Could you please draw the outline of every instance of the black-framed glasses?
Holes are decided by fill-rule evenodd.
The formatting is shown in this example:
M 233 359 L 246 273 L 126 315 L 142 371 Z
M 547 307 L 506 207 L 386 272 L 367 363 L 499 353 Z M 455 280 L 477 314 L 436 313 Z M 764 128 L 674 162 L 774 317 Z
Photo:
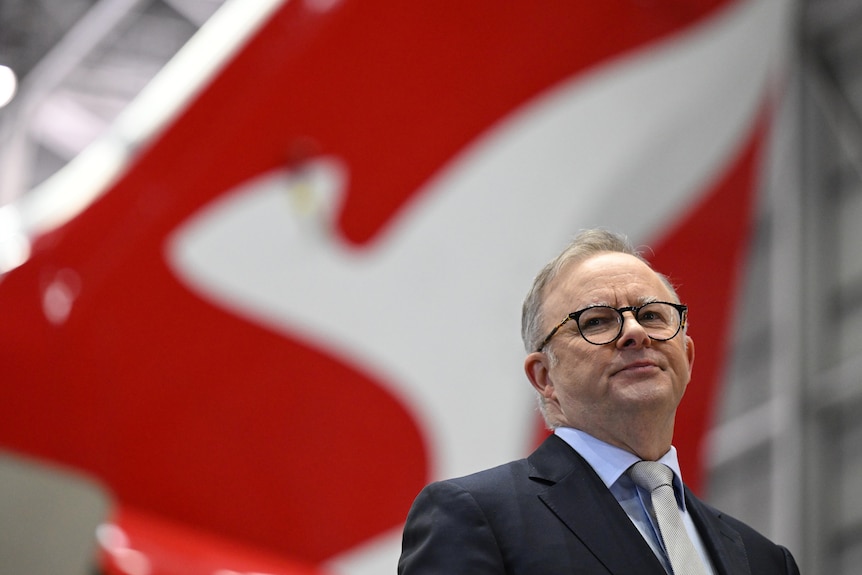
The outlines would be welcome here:
M 571 313 L 551 331 L 535 351 L 541 351 L 562 326 L 573 319 L 581 336 L 589 343 L 596 345 L 602 345 L 613 342 L 621 335 L 624 322 L 623 312 L 632 312 L 636 321 L 644 328 L 651 340 L 666 341 L 674 338 L 685 325 L 688 309 L 685 305 L 667 302 L 651 302 L 640 306 L 629 306 L 618 308 L 601 305 L 591 306 Z

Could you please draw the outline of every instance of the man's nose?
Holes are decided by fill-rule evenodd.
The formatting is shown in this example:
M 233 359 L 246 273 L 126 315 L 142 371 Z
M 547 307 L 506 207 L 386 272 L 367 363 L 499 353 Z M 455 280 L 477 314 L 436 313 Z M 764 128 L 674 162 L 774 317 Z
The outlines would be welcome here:
M 633 312 L 627 311 L 622 314 L 622 319 L 623 323 L 621 333 L 616 343 L 618 347 L 634 347 L 649 346 L 651 341 L 649 336 L 644 328 L 637 320 Z

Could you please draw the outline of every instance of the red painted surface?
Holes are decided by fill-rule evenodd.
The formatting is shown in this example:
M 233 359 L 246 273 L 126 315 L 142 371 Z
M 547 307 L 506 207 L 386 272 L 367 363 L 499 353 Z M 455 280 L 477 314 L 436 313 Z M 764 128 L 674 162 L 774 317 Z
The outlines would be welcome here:
M 203 205 L 243 181 L 272 168 L 325 152 L 345 159 L 350 169 L 350 185 L 337 231 L 360 250 L 369 246 L 446 161 L 520 104 L 567 79 L 695 23 L 723 2 L 507 2 L 409 2 L 348 0 L 321 14 L 301 2 L 288 2 L 175 123 L 135 160 L 118 183 L 83 215 L 38 242 L 32 260 L 0 282 L 0 444 L 83 468 L 102 478 L 125 506 L 313 565 L 400 524 L 415 493 L 429 478 L 423 432 L 384 383 L 337 357 L 238 318 L 192 295 L 173 277 L 164 260 L 164 239 Z M 656 266 L 686 280 L 680 291 L 691 307 L 692 333 L 697 341 L 697 366 L 676 434 L 690 484 L 700 485 L 700 444 L 719 377 L 739 264 L 744 254 L 760 137 L 758 130 L 741 157 L 689 217 L 674 225 L 656 248 Z M 56 326 L 46 319 L 42 300 L 45 287 L 67 277 L 76 297 L 69 320 Z

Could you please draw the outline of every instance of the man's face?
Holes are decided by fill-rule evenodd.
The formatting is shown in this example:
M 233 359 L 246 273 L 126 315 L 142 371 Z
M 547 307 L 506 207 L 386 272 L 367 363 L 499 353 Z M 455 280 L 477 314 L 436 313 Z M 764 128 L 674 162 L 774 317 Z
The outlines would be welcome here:
M 625 312 L 622 334 L 616 341 L 602 345 L 592 345 L 581 337 L 574 321 L 567 322 L 548 344 L 557 361 L 552 364 L 545 353 L 532 353 L 524 366 L 533 384 L 546 398 L 550 414 L 563 425 L 578 428 L 609 443 L 623 447 L 620 429 L 649 422 L 671 425 L 677 407 L 689 381 L 694 355 L 693 342 L 682 333 L 665 342 L 651 340 L 629 312 Z M 591 305 L 638 306 L 651 301 L 674 301 L 672 294 L 656 273 L 635 257 L 620 253 L 603 253 L 564 268 L 546 290 L 544 331 L 548 332 L 569 313 Z

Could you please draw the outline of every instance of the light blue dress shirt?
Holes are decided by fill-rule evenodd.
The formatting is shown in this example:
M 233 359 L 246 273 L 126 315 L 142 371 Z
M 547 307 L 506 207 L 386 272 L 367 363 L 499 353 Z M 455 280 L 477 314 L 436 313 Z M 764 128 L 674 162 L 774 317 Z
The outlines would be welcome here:
M 648 511 L 651 498 L 649 493 L 637 487 L 625 471 L 641 459 L 629 452 L 601 441 L 582 431 L 571 428 L 562 427 L 556 429 L 555 433 L 579 453 L 596 472 L 617 500 L 654 552 L 668 573 L 672 572 L 658 533 L 658 529 Z M 686 508 L 683 492 L 681 474 L 675 448 L 673 447 L 658 461 L 671 468 L 674 474 L 674 489 L 685 527 L 709 574 L 716 575 L 703 543 Z

